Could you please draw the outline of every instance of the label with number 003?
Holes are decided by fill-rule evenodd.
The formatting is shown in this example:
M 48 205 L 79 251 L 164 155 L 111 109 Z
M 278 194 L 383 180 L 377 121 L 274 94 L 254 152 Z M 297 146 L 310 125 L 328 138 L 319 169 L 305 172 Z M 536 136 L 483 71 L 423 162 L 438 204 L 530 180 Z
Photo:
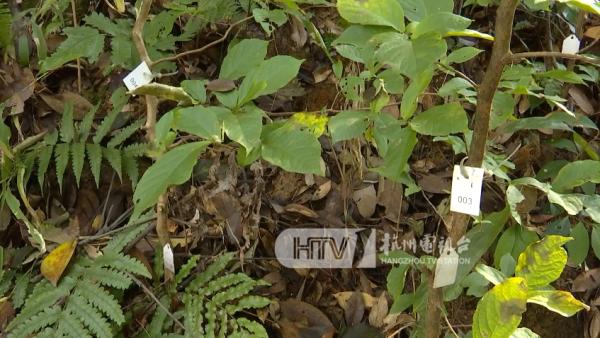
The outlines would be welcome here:
M 454 167 L 452 184 L 450 210 L 456 212 L 477 216 L 480 214 L 480 204 L 483 175 L 484 172 L 482 168 L 478 168 L 465 166 L 462 167 L 456 164 Z

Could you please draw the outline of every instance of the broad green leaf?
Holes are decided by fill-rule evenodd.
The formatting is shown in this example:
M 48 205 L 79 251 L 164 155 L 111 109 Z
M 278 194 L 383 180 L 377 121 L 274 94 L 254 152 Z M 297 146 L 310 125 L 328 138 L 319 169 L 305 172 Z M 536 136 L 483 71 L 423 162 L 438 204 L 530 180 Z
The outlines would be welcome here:
M 166 192 L 170 185 L 175 185 L 185 183 L 191 176 L 192 170 L 197 161 L 199 154 L 211 143 L 204 141 L 190 143 L 178 146 L 164 154 L 151 166 L 147 169 L 138 183 L 133 196 L 134 208 L 132 218 L 136 219 L 147 209 L 153 206 L 157 202 L 160 195 Z
M 473 338 L 508 338 L 517 328 L 521 321 L 521 316 L 526 311 L 527 291 L 527 282 L 522 278 L 514 277 L 505 280 L 502 284 L 497 285 L 484 295 L 478 304 L 473 319 Z
M 553 69 L 548 71 L 537 74 L 537 76 L 550 78 L 569 83 L 582 84 L 584 83 L 583 79 L 573 71 L 557 69 Z
M 568 264 L 571 266 L 579 266 L 586 258 L 589 251 L 590 245 L 590 236 L 587 229 L 583 223 L 579 222 L 576 226 L 571 229 L 570 237 L 574 238 L 572 241 L 568 242 L 565 246 L 568 252 Z
M 276 56 L 262 62 L 258 67 L 249 72 L 240 85 L 238 97 L 238 107 L 254 99 L 259 96 L 273 94 L 279 89 L 283 87 L 295 77 L 303 60 L 299 60 L 289 56 Z
M 412 33 L 415 38 L 429 32 L 435 32 L 443 35 L 451 31 L 460 31 L 466 29 L 470 24 L 472 20 L 449 12 L 439 12 L 427 16 L 421 21 L 417 23 Z
M 480 54 L 483 50 L 474 47 L 466 46 L 468 47 L 463 47 L 453 51 L 448 55 L 446 60 L 448 64 L 457 63 L 462 63 L 467 61 Z
M 516 104 L 515 100 L 512 94 L 508 93 L 509 92 L 496 91 L 493 99 L 490 126 L 491 129 L 495 129 L 513 116 L 514 108 Z
M 199 136 L 208 140 L 220 142 L 221 138 L 221 131 L 219 117 L 222 114 L 226 114 L 229 110 L 222 107 L 214 107 L 194 106 L 192 107 L 180 108 L 173 110 L 173 123 L 171 128 Z
M 341 17 L 349 22 L 366 25 L 385 26 L 392 27 L 398 31 L 403 32 L 405 27 L 404 22 L 404 12 L 402 7 L 397 0 L 339 0 L 336 5 Z
M 402 128 L 398 133 L 398 137 L 390 142 L 390 143 L 383 159 L 384 161 L 382 166 L 372 169 L 374 171 L 386 177 L 398 182 L 402 182 L 402 174 L 406 171 L 408 160 L 417 142 L 416 132 L 409 128 Z
M 207 81 L 205 80 L 185 80 L 180 83 L 183 90 L 190 96 L 195 100 L 201 103 L 205 103 L 206 99 L 206 90 L 205 86 Z
M 451 13 L 454 8 L 454 2 L 451 0 L 438 0 L 434 1 L 426 0 L 397 0 L 402 6 L 404 10 L 406 16 L 409 20 L 413 22 L 422 20 L 429 15 L 442 12 L 447 12 Z
M 251 11 L 256 22 L 259 23 L 269 37 L 277 25 L 278 27 L 284 24 L 287 20 L 286 12 L 284 10 L 278 9 L 271 10 L 259 8 L 255 8 Z
M 401 301 L 402 297 L 404 295 L 404 288 L 406 276 L 410 264 L 398 264 L 393 267 L 390 271 L 387 276 L 387 289 L 394 302 Z M 405 258 L 407 262 L 411 261 L 412 256 L 406 253 L 399 251 L 390 254 L 390 256 L 401 254 L 401 258 Z
M 539 338 L 541 337 L 529 329 L 527 328 L 517 328 L 512 334 L 510 337 L 511 338 Z
M 84 26 L 78 27 L 68 27 L 64 28 L 67 38 L 58 48 L 54 53 L 40 62 L 40 72 L 46 72 L 60 67 L 67 62 L 72 61 L 78 58 L 88 58 L 90 62 L 95 62 L 104 46 L 104 36 L 97 30 L 93 28 Z
M 498 240 L 494 253 L 494 266 L 499 269 L 502 257 L 507 254 L 508 254 L 516 261 L 523 250 L 530 244 L 540 239 L 537 234 L 533 231 L 528 230 L 522 226 L 518 225 L 513 225 L 505 230 Z
M 589 306 L 574 298 L 572 294 L 566 291 L 550 290 L 529 290 L 527 297 L 527 302 L 541 305 L 552 311 L 557 313 L 565 317 L 570 317 L 584 309 L 588 310 Z
M 599 4 L 594 0 L 557 0 L 560 2 L 569 4 L 584 10 L 588 12 L 593 13 L 600 16 L 600 4 Z
M 552 182 L 552 188 L 559 192 L 568 191 L 587 182 L 600 183 L 600 161 L 590 160 L 579 161 L 571 162 L 562 167 L 558 173 L 554 178 Z
M 410 123 L 411 128 L 421 134 L 433 136 L 446 136 L 450 134 L 462 132 L 466 131 L 468 128 L 468 123 L 467 114 L 459 103 L 451 103 L 432 107 L 426 111 L 419 114 L 412 119 Z
M 264 59 L 267 53 L 268 42 L 263 40 L 255 39 L 245 39 L 236 44 L 232 47 L 230 47 L 228 52 L 221 65 L 221 69 L 218 78 L 223 79 L 236 80 L 247 74 L 254 68 L 259 66 Z
M 402 97 L 400 110 L 402 119 L 406 120 L 410 118 L 414 113 L 416 109 L 419 96 L 423 93 L 428 86 L 432 79 L 433 75 L 433 69 L 428 69 L 417 75 L 415 79 L 413 79 Z
M 438 91 L 438 95 L 443 97 L 450 96 L 454 96 L 458 94 L 462 90 L 470 88 L 474 88 L 472 84 L 466 80 L 460 77 L 455 77 L 446 82 L 440 87 Z
M 396 71 L 404 75 L 411 77 L 415 74 L 416 64 L 416 60 L 412 41 L 404 34 L 393 32 L 378 35 L 378 39 L 382 39 L 383 41 L 375 53 L 375 57 L 380 63 L 391 66 Z
M 484 264 L 479 264 L 475 267 L 475 271 L 479 273 L 482 276 L 488 281 L 495 285 L 501 284 L 505 279 L 506 281 L 506 277 L 502 272 L 497 270 L 492 267 L 488 266 Z
M 517 261 L 515 276 L 524 278 L 527 282 L 528 286 L 533 288 L 545 286 L 554 281 L 560 276 L 567 262 L 567 253 L 561 246 L 571 240 L 572 238 L 553 235 L 549 235 L 541 240 L 531 244 L 520 255 Z
M 264 113 L 261 109 L 253 105 L 245 105 L 242 112 L 227 114 L 223 121 L 223 128 L 228 137 L 242 145 L 246 150 L 248 152 L 260 145 L 260 138 L 262 130 L 262 120 Z
M 596 257 L 600 259 L 600 225 L 596 224 L 593 224 L 591 236 L 591 246 Z
M 328 128 L 332 138 L 332 142 L 336 143 L 340 141 L 356 138 L 362 135 L 368 126 L 369 124 L 370 113 L 365 111 L 342 111 L 329 119 Z
M 288 171 L 300 173 L 311 173 L 319 175 L 324 175 L 323 169 L 321 165 L 322 161 L 321 156 L 321 145 L 315 136 L 310 132 L 305 130 L 301 130 L 289 125 L 274 124 L 264 128 L 261 138 L 262 139 L 261 156 L 267 161 Z

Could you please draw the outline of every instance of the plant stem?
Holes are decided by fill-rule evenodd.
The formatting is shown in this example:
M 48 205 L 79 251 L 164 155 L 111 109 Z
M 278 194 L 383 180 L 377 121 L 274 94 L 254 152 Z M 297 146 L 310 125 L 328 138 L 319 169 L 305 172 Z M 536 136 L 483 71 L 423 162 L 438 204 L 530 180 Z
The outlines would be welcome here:
M 558 52 L 540 51 L 535 52 L 527 52 L 519 53 L 508 55 L 508 58 L 503 63 L 513 63 L 518 62 L 526 58 L 552 57 L 567 59 L 573 60 L 596 65 L 600 65 L 600 59 L 594 58 L 589 57 L 577 54 L 569 54 Z

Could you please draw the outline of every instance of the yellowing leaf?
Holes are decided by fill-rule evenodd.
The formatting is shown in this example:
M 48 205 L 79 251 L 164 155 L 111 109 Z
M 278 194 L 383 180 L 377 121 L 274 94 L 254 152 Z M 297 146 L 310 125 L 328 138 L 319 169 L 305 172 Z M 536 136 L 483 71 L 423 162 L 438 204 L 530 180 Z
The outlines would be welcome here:
M 302 113 L 295 113 L 291 118 L 291 120 L 302 126 L 306 128 L 312 133 L 316 136 L 322 135 L 325 131 L 326 125 L 328 121 L 328 117 L 326 115 L 322 115 L 310 113 L 306 113 L 300 112 Z
M 116 9 L 119 13 L 124 13 L 125 11 L 125 4 L 124 0 L 116 0 L 114 1 Z
M 47 279 L 48 279 L 55 287 L 71 259 L 77 244 L 76 240 L 67 242 L 63 243 L 50 252 L 44 259 L 41 264 L 41 274 Z
M 494 41 L 494 37 L 488 34 L 469 29 L 463 29 L 465 30 L 455 31 L 450 31 L 444 34 L 444 37 L 459 36 L 463 36 L 477 38 L 483 39 L 491 41 Z

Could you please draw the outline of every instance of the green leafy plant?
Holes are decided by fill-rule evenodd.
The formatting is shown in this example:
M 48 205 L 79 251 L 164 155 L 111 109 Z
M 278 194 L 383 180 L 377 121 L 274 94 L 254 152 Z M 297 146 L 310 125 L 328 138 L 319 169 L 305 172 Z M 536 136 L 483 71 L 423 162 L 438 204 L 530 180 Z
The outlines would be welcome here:
M 145 266 L 137 260 L 122 253 L 123 249 L 144 227 L 137 227 L 129 230 L 111 240 L 104 249 L 104 253 L 96 258 L 81 256 L 74 261 L 56 287 L 45 279 L 37 283 L 27 298 L 20 312 L 9 324 L 7 328 L 8 337 L 23 337 L 34 334 L 38 337 L 66 336 L 71 337 L 113 337 L 113 327 L 125 323 L 125 318 L 122 309 L 113 293 L 114 290 L 126 290 L 133 281 L 132 275 L 151 277 Z
M 510 337 L 515 334 L 521 319 L 521 315 L 525 312 L 527 303 L 534 303 L 545 307 L 554 312 L 566 317 L 571 316 L 583 309 L 589 309 L 589 307 L 573 297 L 571 293 L 554 289 L 549 285 L 560 276 L 567 262 L 567 253 L 561 246 L 572 239 L 564 237 L 551 235 L 531 244 L 520 254 L 516 265 L 514 277 L 509 277 L 494 268 L 480 264 L 475 270 L 495 286 L 482 297 L 477 306 L 473 319 L 473 337 Z
M 270 300 L 264 297 L 250 294 L 257 286 L 269 285 L 263 281 L 256 281 L 242 273 L 222 273 L 234 257 L 233 253 L 226 253 L 217 257 L 204 271 L 190 276 L 198 262 L 199 256 L 192 256 L 180 269 L 175 278 L 173 286 L 182 285 L 185 280 L 186 285 L 181 297 L 184 307 L 172 316 L 184 319 L 185 337 L 268 337 L 265 328 L 258 322 L 239 316 L 242 311 L 262 308 L 270 304 Z M 163 328 L 173 326 L 173 322 L 162 309 L 157 309 L 149 325 L 149 330 L 144 336 L 162 336 L 164 332 L 174 332 L 172 331 L 163 331 Z

